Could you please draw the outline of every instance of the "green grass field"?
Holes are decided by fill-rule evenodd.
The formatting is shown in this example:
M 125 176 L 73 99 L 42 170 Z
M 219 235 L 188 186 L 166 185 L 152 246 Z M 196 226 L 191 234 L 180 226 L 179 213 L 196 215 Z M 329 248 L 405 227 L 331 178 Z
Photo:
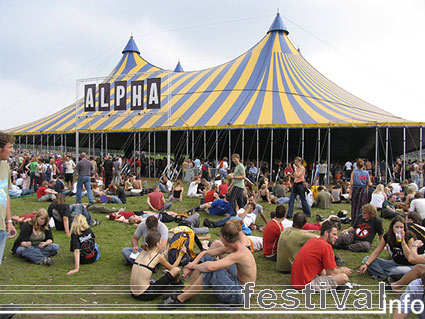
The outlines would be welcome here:
M 104 214 L 93 213 L 93 217 L 101 220 L 102 224 L 93 228 L 97 242 L 100 246 L 101 258 L 93 265 L 81 265 L 79 273 L 69 276 L 65 273 L 73 268 L 73 254 L 69 251 L 70 239 L 62 232 L 53 230 L 54 242 L 60 245 L 60 252 L 55 258 L 55 263 L 51 266 L 36 265 L 11 255 L 11 249 L 14 240 L 8 240 L 0 272 L 0 296 L 1 304 L 12 303 L 22 305 L 25 310 L 82 310 L 86 311 L 97 310 L 131 311 L 156 310 L 156 305 L 160 300 L 146 303 L 133 299 L 129 293 L 130 267 L 123 264 L 124 259 L 121 254 L 121 249 L 129 245 L 135 226 L 123 224 L 107 220 Z M 278 298 L 275 303 L 279 304 L 283 302 L 278 292 L 289 288 L 290 275 L 278 273 L 273 262 L 265 260 L 261 252 L 254 253 L 258 270 L 256 293 L 261 289 L 272 289 L 276 291 Z M 358 284 L 363 288 L 373 289 L 374 293 L 373 307 L 377 308 L 378 283 L 367 274 L 360 275 L 357 271 L 363 258 L 369 253 L 354 253 L 337 249 L 336 253 L 345 260 L 345 265 L 354 271 L 349 282 Z M 218 303 L 217 299 L 211 295 L 210 291 L 191 299 L 186 310 L 211 310 L 215 313 L 202 315 L 202 317 L 217 318 L 216 312 L 221 310 L 214 305 Z M 18 199 L 13 199 L 11 203 L 13 216 L 28 213 L 39 208 L 47 208 L 49 203 L 38 203 L 35 196 Z M 128 197 L 126 206 L 128 210 L 148 210 L 146 196 Z M 184 198 L 183 202 L 173 203 L 172 211 L 185 211 L 198 205 L 199 200 Z M 349 204 L 336 204 L 328 211 L 313 209 L 313 217 L 309 218 L 309 222 L 315 223 L 316 212 L 327 217 L 332 211 L 336 214 L 340 209 L 350 209 Z M 372 315 L 368 314 L 350 315 L 342 311 L 335 315 L 319 315 L 323 317 L 389 317 L 389 315 Z M 72 315 L 29 315 L 19 314 L 15 318 L 51 318 L 68 318 Z M 299 318 L 312 316 L 287 314 L 272 315 L 271 309 L 269 317 L 284 318 L 295 317 Z M 261 202 L 267 218 L 276 206 Z M 259 310 L 254 294 L 251 298 L 252 309 Z M 211 232 L 212 239 L 218 238 L 218 228 L 213 228 Z M 157 318 L 179 316 L 166 313 L 162 315 L 153 315 Z M 328 307 L 335 304 L 329 293 L 327 297 Z M 353 290 L 348 298 L 348 306 L 355 299 Z M 105 318 L 105 314 L 100 315 L 92 314 L 90 318 Z M 252 318 L 254 314 L 234 315 L 239 317 Z M 122 318 L 133 317 L 137 315 L 126 314 L 118 316 Z M 186 317 L 199 317 L 199 314 L 185 314 Z M 371 253 L 378 243 L 378 238 L 375 238 Z M 153 278 L 158 278 L 164 274 L 160 270 Z M 387 252 L 383 252 L 380 258 L 389 258 Z M 389 221 L 384 220 L 385 232 L 388 228 Z M 387 298 L 399 298 L 394 294 L 387 294 Z M 168 229 L 175 227 L 176 223 L 168 223 Z M 68 198 L 68 203 L 73 204 L 76 198 Z M 109 207 L 121 207 L 115 204 L 108 204 Z M 201 213 L 202 222 L 207 213 Z M 285 310 L 277 306 L 274 310 Z M 107 317 L 118 317 L 116 313 Z M 253 234 L 262 236 L 258 231 Z M 318 303 L 318 296 L 313 298 Z M 320 310 L 317 303 L 315 310 Z M 213 221 L 219 218 L 210 217 Z M 261 224 L 261 220 L 257 219 L 257 223 Z M 354 310 L 351 306 L 346 310 Z M 342 228 L 348 228 L 347 224 Z

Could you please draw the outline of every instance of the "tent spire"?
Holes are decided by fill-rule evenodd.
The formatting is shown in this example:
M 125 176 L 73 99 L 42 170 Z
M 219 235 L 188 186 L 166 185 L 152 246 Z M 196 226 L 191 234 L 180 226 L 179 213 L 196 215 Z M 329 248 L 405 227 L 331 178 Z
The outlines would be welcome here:
M 180 61 L 179 60 L 174 70 L 174 72 L 184 72 L 184 71 L 181 65 Z
M 276 31 L 282 31 L 286 33 L 288 35 L 289 33 L 281 17 L 279 12 L 277 12 L 277 14 L 274 20 L 267 33 L 273 32 Z
M 124 55 L 127 52 L 135 52 L 139 54 L 140 54 L 140 52 L 134 40 L 132 34 L 127 44 L 122 52 Z

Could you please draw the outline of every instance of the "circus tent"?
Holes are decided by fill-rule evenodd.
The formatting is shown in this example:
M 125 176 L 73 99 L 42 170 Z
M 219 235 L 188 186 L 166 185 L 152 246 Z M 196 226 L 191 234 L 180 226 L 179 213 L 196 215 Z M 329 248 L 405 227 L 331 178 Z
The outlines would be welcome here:
M 56 113 L 42 119 L 8 130 L 11 134 L 22 135 L 84 133 L 118 133 L 159 131 L 230 130 L 313 128 L 319 129 L 342 128 L 418 127 L 422 124 L 411 122 L 385 111 L 354 96 L 330 81 L 307 62 L 288 37 L 289 32 L 278 13 L 266 35 L 248 51 L 233 60 L 218 66 L 203 70 L 184 72 L 180 62 L 174 71 L 164 70 L 153 65 L 143 59 L 132 36 L 124 48 L 122 58 L 104 82 L 111 84 L 111 109 L 107 111 L 84 112 L 83 98 Z M 161 78 L 161 109 L 132 110 L 130 106 L 130 85 L 127 86 L 127 110 L 114 110 L 114 89 L 116 81 L 140 81 L 148 78 Z M 96 99 L 100 98 L 97 91 Z

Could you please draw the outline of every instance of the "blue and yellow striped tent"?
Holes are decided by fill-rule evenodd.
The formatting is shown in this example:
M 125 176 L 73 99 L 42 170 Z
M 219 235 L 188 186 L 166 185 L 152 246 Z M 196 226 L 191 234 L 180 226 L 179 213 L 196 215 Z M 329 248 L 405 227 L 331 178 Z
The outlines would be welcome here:
M 77 101 L 78 111 L 78 131 L 83 132 L 122 132 L 163 130 L 178 130 L 256 128 L 299 128 L 391 126 L 411 126 L 412 123 L 376 107 L 352 95 L 330 81 L 309 64 L 289 40 L 287 29 L 278 13 L 264 38 L 248 51 L 235 59 L 224 64 L 200 71 L 184 72 L 180 64 L 174 72 L 156 67 L 142 58 L 133 38 L 131 38 L 123 51 L 123 57 L 105 81 L 111 84 L 111 111 L 84 112 L 82 100 Z M 161 85 L 161 109 L 134 111 L 128 106 L 126 111 L 113 111 L 114 81 L 132 81 L 158 77 L 162 78 Z M 39 134 L 74 133 L 76 128 L 76 106 L 73 104 L 54 114 L 40 120 L 8 130 L 14 134 Z M 127 103 L 130 104 L 130 85 L 127 85 Z

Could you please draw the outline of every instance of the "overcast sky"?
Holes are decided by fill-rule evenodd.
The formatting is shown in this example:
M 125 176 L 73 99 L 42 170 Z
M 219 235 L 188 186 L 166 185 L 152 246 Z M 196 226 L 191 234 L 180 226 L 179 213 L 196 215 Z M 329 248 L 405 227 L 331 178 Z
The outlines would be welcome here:
M 76 80 L 109 74 L 122 56 L 121 52 L 132 33 L 142 55 L 148 62 L 165 69 L 173 69 L 179 59 L 185 70 L 198 70 L 221 64 L 242 54 L 264 37 L 275 16 L 278 8 L 289 31 L 289 37 L 313 66 L 335 83 L 355 95 L 378 107 L 409 120 L 425 121 L 424 75 L 425 71 L 425 43 L 423 33 L 425 29 L 425 0 L 297 0 L 275 1 L 241 0 L 219 0 L 107 1 L 74 0 L 62 1 L 0 0 L 0 129 L 6 129 L 41 118 L 71 104 L 75 99 Z

